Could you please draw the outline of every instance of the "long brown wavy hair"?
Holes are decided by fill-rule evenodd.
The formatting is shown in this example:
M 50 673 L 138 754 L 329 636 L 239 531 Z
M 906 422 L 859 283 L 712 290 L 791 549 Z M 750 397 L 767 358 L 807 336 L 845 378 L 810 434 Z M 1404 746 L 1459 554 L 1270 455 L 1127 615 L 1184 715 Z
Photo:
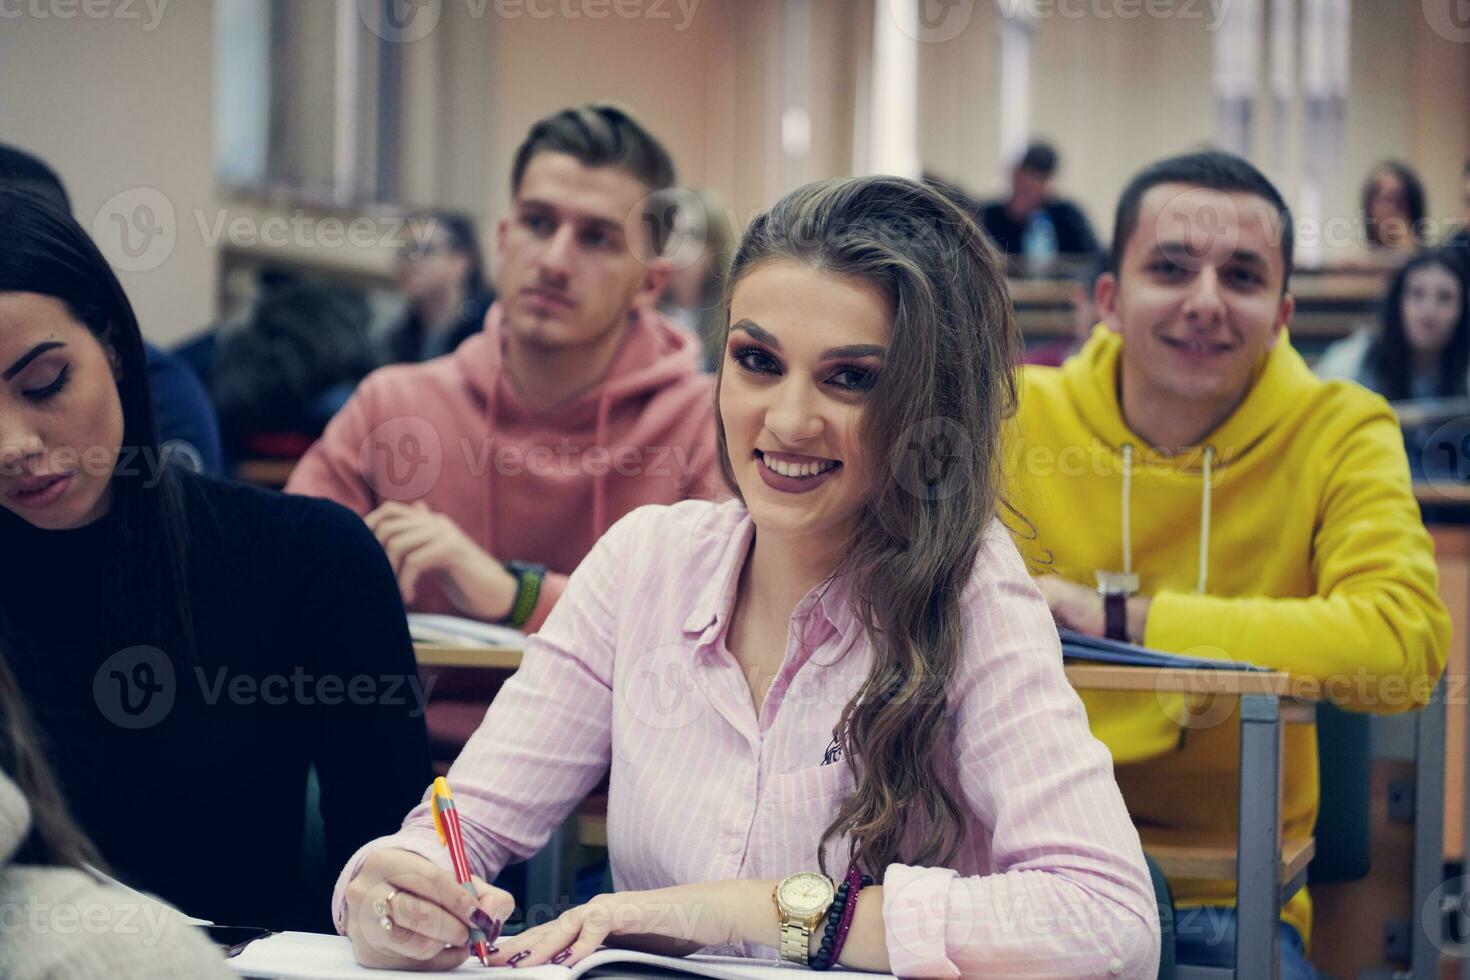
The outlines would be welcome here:
M 999 258 L 975 223 L 943 193 L 926 184 L 893 176 L 815 182 L 793 192 L 749 225 L 736 252 L 726 286 L 724 335 L 728 344 L 729 298 L 739 281 L 764 262 L 781 259 L 865 281 L 883 292 L 895 312 L 888 354 L 859 422 L 861 446 L 878 463 L 834 577 L 844 577 L 875 656 L 872 668 L 860 690 L 844 708 L 835 735 L 857 783 L 821 840 L 850 835 L 849 860 L 874 874 L 893 861 L 926 864 L 949 861 L 962 840 L 963 811 L 937 769 L 949 730 L 948 696 L 966 640 L 959 598 L 973 570 L 984 532 L 1002 507 L 1002 429 L 1016 409 L 1015 361 L 1021 344 Z M 928 830 L 914 854 L 900 854 L 910 820 L 922 818 Z M 722 420 L 716 425 L 725 482 L 738 497 Z M 718 380 L 728 358 L 720 354 Z

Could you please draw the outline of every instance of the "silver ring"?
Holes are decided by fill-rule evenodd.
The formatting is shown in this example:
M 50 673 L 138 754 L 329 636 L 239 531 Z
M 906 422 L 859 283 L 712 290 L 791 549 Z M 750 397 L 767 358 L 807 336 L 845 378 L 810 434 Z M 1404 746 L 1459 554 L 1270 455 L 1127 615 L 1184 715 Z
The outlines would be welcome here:
M 397 893 L 395 889 L 391 889 L 385 897 L 375 900 L 372 907 L 373 913 L 378 916 L 379 925 L 391 935 L 394 925 L 391 916 L 392 910 L 391 903 Z

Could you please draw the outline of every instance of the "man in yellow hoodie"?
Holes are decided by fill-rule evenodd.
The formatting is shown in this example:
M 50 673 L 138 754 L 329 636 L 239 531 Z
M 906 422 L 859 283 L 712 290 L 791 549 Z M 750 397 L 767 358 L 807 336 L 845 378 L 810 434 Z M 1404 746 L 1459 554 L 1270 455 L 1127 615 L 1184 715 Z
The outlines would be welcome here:
M 1144 168 L 1124 190 L 1116 215 L 1111 269 L 1095 290 L 1103 320 L 1080 351 L 1059 368 L 1025 368 L 1008 476 L 1010 499 L 1036 528 L 1037 538 L 1022 543 L 1059 624 L 1095 635 L 1111 635 L 1165 651 L 1252 663 L 1284 671 L 1351 710 L 1393 713 L 1427 702 L 1445 664 L 1450 622 L 1439 598 L 1432 543 L 1419 518 L 1398 423 L 1385 400 L 1352 383 L 1317 381 L 1290 342 L 1291 214 L 1276 188 L 1245 160 L 1216 151 L 1169 158 Z M 1117 778 L 1140 826 L 1235 833 L 1239 740 L 1233 717 L 1192 729 L 1165 697 L 1091 692 L 1084 696 L 1094 732 L 1114 751 Z M 1229 964 L 1233 958 L 1233 882 L 1175 882 L 1179 962 Z M 1284 837 L 1307 838 L 1315 825 L 1319 795 L 1315 727 L 1295 724 L 1285 732 Z M 1302 890 L 1283 911 L 1282 977 L 1314 977 L 1303 948 L 1311 923 L 1310 899 Z M 1112 591 L 1130 594 L 1104 600 L 1098 573 Z

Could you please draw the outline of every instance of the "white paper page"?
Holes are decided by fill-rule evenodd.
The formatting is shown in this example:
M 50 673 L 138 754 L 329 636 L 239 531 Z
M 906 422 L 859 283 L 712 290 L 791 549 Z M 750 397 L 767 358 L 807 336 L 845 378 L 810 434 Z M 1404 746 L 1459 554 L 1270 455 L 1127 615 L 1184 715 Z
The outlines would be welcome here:
M 696 975 L 719 980 L 791 980 L 803 976 L 813 976 L 812 972 L 790 964 L 784 965 L 771 961 L 697 955 L 681 958 L 666 957 L 629 950 L 602 950 L 590 956 L 571 971 L 573 976 L 580 979 L 584 974 L 595 980 L 600 977 L 620 977 L 643 978 Z M 821 976 L 838 980 L 880 980 L 884 975 L 836 970 L 830 970 Z
M 807 971 L 770 962 L 726 957 L 696 956 L 680 959 L 624 950 L 603 950 L 587 958 L 573 970 L 551 965 L 526 968 L 485 968 L 472 958 L 448 974 L 482 976 L 508 974 L 540 980 L 568 980 L 589 973 L 593 976 L 661 976 L 695 974 L 723 980 L 791 980 Z M 356 964 L 348 938 L 332 935 L 285 932 L 251 943 L 239 956 L 226 961 L 238 975 L 256 980 L 424 980 L 423 972 L 369 969 Z M 835 980 L 873 980 L 880 975 L 834 970 L 824 975 Z M 639 967 L 664 968 L 645 971 Z
M 238 956 L 225 961 L 241 977 L 269 980 L 411 980 L 423 980 L 428 976 L 460 975 L 489 976 L 503 973 L 540 980 L 566 980 L 571 972 L 560 965 L 521 969 L 506 968 L 486 969 L 470 956 L 457 970 L 434 974 L 412 971 L 370 969 L 355 963 L 350 940 L 341 936 L 309 933 L 284 932 L 250 943 Z
M 512 628 L 449 615 L 420 613 L 408 613 L 408 619 L 411 636 L 415 641 L 445 645 L 478 646 L 488 646 L 518 649 L 524 649 L 525 634 Z

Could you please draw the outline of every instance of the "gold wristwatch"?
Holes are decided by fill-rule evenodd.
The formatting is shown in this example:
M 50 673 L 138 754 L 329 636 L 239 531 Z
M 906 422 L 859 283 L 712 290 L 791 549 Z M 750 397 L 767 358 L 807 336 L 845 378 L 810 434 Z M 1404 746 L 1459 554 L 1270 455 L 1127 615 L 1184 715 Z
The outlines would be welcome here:
M 780 932 L 779 950 L 781 959 L 804 967 L 809 965 L 810 938 L 813 928 L 824 919 L 835 898 L 835 887 L 831 880 L 819 873 L 801 872 L 787 877 L 778 884 L 772 895 L 777 908 Z

